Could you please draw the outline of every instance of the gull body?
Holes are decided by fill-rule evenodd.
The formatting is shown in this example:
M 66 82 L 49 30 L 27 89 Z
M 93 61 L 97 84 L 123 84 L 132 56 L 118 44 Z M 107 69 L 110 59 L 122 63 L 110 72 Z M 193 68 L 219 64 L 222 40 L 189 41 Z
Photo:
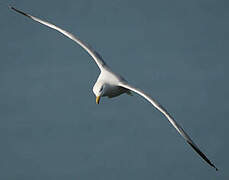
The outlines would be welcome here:
M 125 93 L 130 95 L 132 91 L 145 98 L 148 101 L 165 116 L 178 132 L 186 141 L 202 158 L 204 160 L 211 166 L 217 170 L 219 170 L 215 166 L 198 147 L 183 129 L 168 112 L 168 111 L 151 97 L 141 90 L 130 85 L 124 78 L 117 74 L 113 72 L 100 55 L 88 45 L 79 39 L 78 37 L 55 25 L 28 14 L 15 8 L 10 6 L 10 8 L 19 13 L 37 22 L 56 30 L 63 34 L 74 41 L 78 44 L 85 50 L 86 50 L 96 63 L 101 71 L 95 84 L 93 88 L 93 91 L 96 97 L 96 103 L 99 104 L 100 98 L 106 96 L 112 98 L 120 95 Z
M 105 97 L 112 98 L 120 95 L 124 93 L 130 94 L 130 90 L 125 88 L 121 86 L 118 85 L 123 82 L 127 82 L 124 78 L 111 71 L 111 69 L 107 67 L 106 67 L 102 69 L 100 74 L 93 88 L 93 91 L 96 97 L 96 102 L 98 105 L 100 98 L 101 97 Z

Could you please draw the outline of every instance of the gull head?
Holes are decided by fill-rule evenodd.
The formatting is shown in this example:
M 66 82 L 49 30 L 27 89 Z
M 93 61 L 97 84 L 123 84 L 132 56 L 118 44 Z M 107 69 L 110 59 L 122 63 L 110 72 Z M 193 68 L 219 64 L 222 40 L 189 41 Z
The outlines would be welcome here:
M 105 92 L 105 87 L 106 85 L 104 83 L 96 82 L 93 88 L 93 93 L 95 94 L 96 98 L 96 103 L 99 104 L 100 100 L 101 97 L 104 96 Z

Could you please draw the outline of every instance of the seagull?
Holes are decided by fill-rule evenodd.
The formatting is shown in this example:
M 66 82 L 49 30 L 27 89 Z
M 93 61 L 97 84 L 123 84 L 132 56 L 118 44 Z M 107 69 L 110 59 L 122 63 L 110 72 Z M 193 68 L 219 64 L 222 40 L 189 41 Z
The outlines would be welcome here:
M 162 105 L 161 105 L 151 97 L 140 89 L 136 88 L 128 83 L 124 78 L 116 73 L 114 73 L 111 69 L 105 62 L 99 54 L 91 47 L 82 41 L 76 36 L 61 28 L 55 25 L 26 13 L 11 6 L 9 8 L 37 22 L 55 30 L 61 33 L 74 41 L 82 47 L 93 59 L 98 66 L 100 70 L 100 74 L 95 84 L 94 83 L 93 91 L 96 97 L 96 103 L 99 104 L 101 97 L 105 97 L 112 98 L 120 95 L 126 93 L 124 94 L 132 95 L 131 92 L 135 92 L 144 98 L 148 101 L 168 119 L 168 120 L 178 132 L 193 149 L 212 167 L 217 171 L 219 170 L 216 167 L 197 146 L 183 129 L 174 119 Z

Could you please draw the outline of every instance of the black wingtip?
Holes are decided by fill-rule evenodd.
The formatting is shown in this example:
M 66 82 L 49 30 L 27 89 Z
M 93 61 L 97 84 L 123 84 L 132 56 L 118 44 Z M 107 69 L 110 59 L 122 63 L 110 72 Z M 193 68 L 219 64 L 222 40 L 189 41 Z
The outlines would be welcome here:
M 195 145 L 188 141 L 187 142 L 200 156 L 211 166 L 217 171 L 218 171 L 218 167 L 217 169 L 214 164 L 205 156 L 206 155 L 202 153 Z
M 13 10 L 21 14 L 30 18 L 31 17 L 27 14 L 17 9 L 12 6 L 9 5 L 8 7 Z
M 13 7 L 14 6 L 9 5 L 8 7 L 13 10 L 17 11 L 18 10 Z
M 212 162 L 208 163 L 217 171 L 218 171 L 218 169 Z

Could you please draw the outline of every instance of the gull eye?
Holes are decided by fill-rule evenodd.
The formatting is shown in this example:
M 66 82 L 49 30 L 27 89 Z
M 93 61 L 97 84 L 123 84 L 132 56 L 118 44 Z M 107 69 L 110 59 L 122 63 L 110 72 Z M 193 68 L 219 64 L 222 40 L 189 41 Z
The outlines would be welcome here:
M 102 86 L 99 91 L 100 93 L 103 89 L 103 86 Z

